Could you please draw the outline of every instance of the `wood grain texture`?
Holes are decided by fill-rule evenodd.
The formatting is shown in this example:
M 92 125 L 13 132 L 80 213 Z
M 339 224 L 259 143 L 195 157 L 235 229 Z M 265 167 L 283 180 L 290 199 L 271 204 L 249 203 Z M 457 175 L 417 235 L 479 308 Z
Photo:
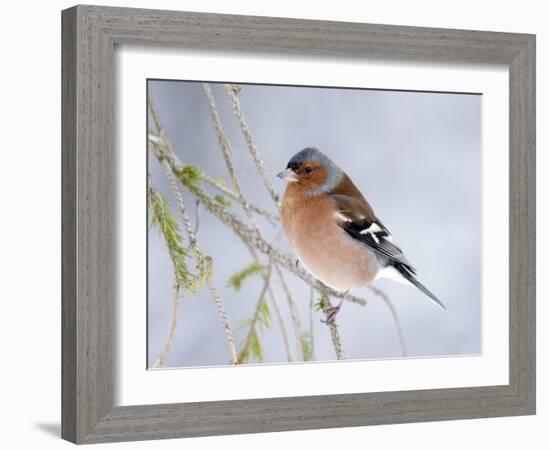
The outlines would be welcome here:
M 77 128 L 76 119 L 76 63 L 77 59 L 76 46 L 76 10 L 72 9 L 62 15 L 62 34 L 64 38 L 62 44 L 62 178 L 62 334 L 62 435 L 67 439 L 75 441 L 76 417 L 77 404 L 76 399 L 76 361 L 77 357 L 76 312 L 77 305 L 76 274 L 77 261 L 76 248 L 76 212 L 77 206 L 76 197 L 76 132 Z
M 62 329 L 62 437 L 73 442 L 84 443 L 262 432 L 527 414 L 535 413 L 535 39 L 533 35 L 381 25 L 86 6 L 77 6 L 62 13 L 62 104 L 62 173 L 63 236 Z M 113 407 L 113 317 L 115 313 L 114 283 L 115 279 L 114 228 L 116 197 L 113 166 L 116 161 L 113 118 L 113 46 L 123 43 L 302 56 L 316 55 L 334 58 L 375 58 L 496 64 L 508 64 L 510 78 L 510 384 L 502 386 L 231 401 Z

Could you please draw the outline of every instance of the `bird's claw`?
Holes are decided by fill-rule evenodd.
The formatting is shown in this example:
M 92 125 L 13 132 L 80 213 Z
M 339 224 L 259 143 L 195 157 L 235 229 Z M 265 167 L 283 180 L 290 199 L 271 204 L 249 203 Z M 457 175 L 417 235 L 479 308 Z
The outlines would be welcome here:
M 330 307 L 326 309 L 325 308 L 324 314 L 325 312 L 325 320 L 321 319 L 321 322 L 330 325 L 334 323 L 336 316 L 340 309 L 340 303 L 339 305 Z

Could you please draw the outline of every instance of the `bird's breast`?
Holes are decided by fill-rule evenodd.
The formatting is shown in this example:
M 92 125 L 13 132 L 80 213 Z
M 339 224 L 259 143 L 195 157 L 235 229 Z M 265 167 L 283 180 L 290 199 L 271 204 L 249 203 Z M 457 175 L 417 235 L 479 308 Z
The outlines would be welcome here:
M 366 285 L 374 279 L 379 269 L 378 260 L 369 248 L 358 242 L 353 241 L 338 224 L 335 217 L 334 201 L 326 196 L 309 198 L 305 198 L 298 195 L 289 196 L 285 194 L 281 216 L 284 229 L 290 244 L 301 263 L 313 276 L 332 288 L 339 291 L 344 291 Z

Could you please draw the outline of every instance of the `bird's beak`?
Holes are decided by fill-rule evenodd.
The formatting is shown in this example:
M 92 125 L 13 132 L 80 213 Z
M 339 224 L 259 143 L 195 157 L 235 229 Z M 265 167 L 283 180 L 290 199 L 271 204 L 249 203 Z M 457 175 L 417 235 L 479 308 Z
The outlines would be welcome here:
M 295 173 L 292 169 L 288 168 L 277 174 L 277 177 L 288 182 L 293 182 L 297 181 L 297 177 Z

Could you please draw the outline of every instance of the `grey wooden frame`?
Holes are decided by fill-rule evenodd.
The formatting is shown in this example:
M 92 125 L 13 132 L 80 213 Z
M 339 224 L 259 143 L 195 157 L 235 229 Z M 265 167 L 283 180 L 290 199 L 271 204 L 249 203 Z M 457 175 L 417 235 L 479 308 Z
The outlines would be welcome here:
M 349 23 L 88 6 L 78 6 L 62 11 L 62 235 L 62 438 L 78 443 L 86 443 L 323 428 L 533 414 L 535 410 L 535 35 Z M 259 51 L 271 54 L 319 55 L 360 58 L 370 57 L 508 65 L 510 92 L 510 281 L 509 385 L 497 386 L 249 400 L 113 407 L 113 329 L 115 268 L 113 248 L 114 213 L 113 56 L 115 45 L 124 43 L 235 51 Z

